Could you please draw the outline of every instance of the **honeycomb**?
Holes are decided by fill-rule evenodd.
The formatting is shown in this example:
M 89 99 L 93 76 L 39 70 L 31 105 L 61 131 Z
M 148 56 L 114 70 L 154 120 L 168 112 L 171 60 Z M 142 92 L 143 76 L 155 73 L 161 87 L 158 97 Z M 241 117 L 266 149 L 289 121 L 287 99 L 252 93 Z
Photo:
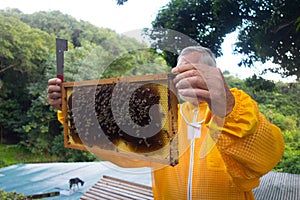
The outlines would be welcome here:
M 94 147 L 114 154 L 118 151 L 118 155 L 145 160 L 149 160 L 160 163 L 167 163 L 171 165 L 175 165 L 178 159 L 177 124 L 177 106 L 178 102 L 176 93 L 172 82 L 173 76 L 170 74 L 159 74 L 157 75 L 152 75 L 128 77 L 116 79 L 104 79 L 92 81 L 87 81 L 63 83 L 63 113 L 65 117 L 64 127 L 65 143 L 65 147 L 86 150 L 90 150 Z

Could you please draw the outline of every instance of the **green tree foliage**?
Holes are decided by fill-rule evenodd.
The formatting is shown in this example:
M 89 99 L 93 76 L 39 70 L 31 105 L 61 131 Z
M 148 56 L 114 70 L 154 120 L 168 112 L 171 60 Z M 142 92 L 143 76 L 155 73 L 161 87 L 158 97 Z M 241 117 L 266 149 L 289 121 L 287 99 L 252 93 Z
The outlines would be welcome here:
M 235 18 L 231 18 L 231 20 L 216 20 L 212 1 L 189 1 L 173 0 L 160 10 L 155 20 L 152 24 L 154 28 L 165 28 L 177 31 L 188 36 L 202 45 L 210 48 L 217 56 L 221 55 L 221 47 L 225 34 L 233 31 L 235 26 L 237 26 L 238 22 Z M 181 50 L 186 44 L 182 43 L 182 37 L 177 35 L 169 37 L 165 37 L 167 30 L 162 31 L 158 29 L 159 31 L 150 32 L 151 38 L 158 38 L 157 43 L 154 44 L 156 48 L 163 49 L 168 44 L 173 44 L 175 49 Z M 166 59 L 171 66 L 175 66 L 176 62 L 176 54 L 168 52 L 163 52 Z
M 41 11 L 28 15 L 22 14 L 21 20 L 25 23 L 34 28 L 37 28 L 43 31 L 56 36 L 56 37 L 66 39 L 72 43 L 76 47 L 82 46 L 86 42 L 90 42 L 99 45 L 104 41 L 105 41 L 112 36 L 116 37 L 115 32 L 109 29 L 105 28 L 99 28 L 85 21 L 77 21 L 74 17 L 64 14 L 59 11 L 53 11 L 49 12 Z
M 299 63 L 300 37 L 300 33 L 296 30 L 297 26 L 296 22 L 299 16 L 300 5 L 300 1 L 288 0 L 265 0 L 254 4 L 250 11 L 253 13 L 254 20 L 249 20 L 247 19 L 243 21 L 244 23 L 240 30 L 239 37 L 239 41 L 237 44 L 237 52 L 243 53 L 249 56 L 249 59 L 244 59 L 243 64 L 250 64 L 255 61 L 260 61 L 264 62 L 267 60 L 271 60 L 275 63 L 280 65 L 280 68 L 271 68 L 270 70 L 284 75 L 285 76 L 296 75 L 299 80 L 300 76 Z
M 248 66 L 252 66 L 254 62 L 259 61 L 266 62 L 268 59 L 281 66 L 278 68 L 270 68 L 270 70 L 275 72 L 280 73 L 284 76 L 296 75 L 299 80 L 300 74 L 299 66 L 300 33 L 297 29 L 297 22 L 299 28 L 299 19 L 300 0 L 264 0 L 260 1 L 248 0 L 193 0 L 189 1 L 175 0 L 171 0 L 167 5 L 160 10 L 154 22 L 152 23 L 154 28 L 165 28 L 174 30 L 184 34 L 190 37 L 202 45 L 210 48 L 217 56 L 221 55 L 221 44 L 226 34 L 236 30 L 239 32 L 238 41 L 236 44 L 236 51 L 247 56 L 239 63 Z M 158 39 L 156 46 L 161 47 L 164 42 L 165 38 L 160 39 L 163 33 L 157 31 L 150 34 L 154 37 Z M 173 67 L 177 56 L 168 52 L 164 52 L 164 56 Z M 169 41 L 173 40 L 179 45 L 181 41 L 181 37 L 175 38 L 168 38 Z
M 16 132 L 20 127 L 26 118 L 26 112 L 31 104 L 31 97 L 28 93 L 28 87 L 31 83 L 39 81 L 43 75 L 45 68 L 43 64 L 48 58 L 48 54 L 53 53 L 54 46 L 51 41 L 55 41 L 55 38 L 42 31 L 33 28 L 22 22 L 17 18 L 11 17 L 0 13 L 0 36 L 1 34 L 0 43 L 0 80 L 1 84 L 0 93 L 0 112 L 1 114 L 0 123 L 4 130 L 4 133 L 9 133 Z
M 272 91 L 274 91 L 275 87 L 275 83 L 273 81 L 269 81 L 264 79 L 261 77 L 257 77 L 257 75 L 253 75 L 251 78 L 247 78 L 245 82 L 247 87 L 249 87 L 253 89 L 255 91 L 259 91 L 263 90 L 271 92 Z
M 300 18 L 299 16 L 296 23 L 297 25 L 296 31 L 299 32 L 300 28 Z
M 46 44 L 51 44 L 51 40 L 54 40 L 48 34 L 37 29 L 32 28 L 26 24 L 17 19 L 12 17 L 7 17 L 0 14 L 0 36 L 1 34 L 0 43 L 0 53 L 1 57 L 0 70 L 0 74 L 11 68 L 17 71 L 30 73 L 33 71 L 39 72 L 37 74 L 43 72 L 43 68 L 40 67 L 40 63 L 43 63 L 47 58 L 47 57 L 54 45 L 50 46 Z

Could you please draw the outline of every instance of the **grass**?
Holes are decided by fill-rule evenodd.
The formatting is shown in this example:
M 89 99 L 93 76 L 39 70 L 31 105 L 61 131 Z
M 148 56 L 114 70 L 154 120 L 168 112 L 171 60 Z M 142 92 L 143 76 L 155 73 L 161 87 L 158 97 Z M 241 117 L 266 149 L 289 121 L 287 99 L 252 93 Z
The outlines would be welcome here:
M 55 157 L 46 156 L 44 155 L 40 155 L 34 154 L 25 149 L 18 145 L 10 145 L 0 144 L 0 168 L 16 164 L 21 163 L 28 163 L 47 162 L 51 162 L 56 161 Z

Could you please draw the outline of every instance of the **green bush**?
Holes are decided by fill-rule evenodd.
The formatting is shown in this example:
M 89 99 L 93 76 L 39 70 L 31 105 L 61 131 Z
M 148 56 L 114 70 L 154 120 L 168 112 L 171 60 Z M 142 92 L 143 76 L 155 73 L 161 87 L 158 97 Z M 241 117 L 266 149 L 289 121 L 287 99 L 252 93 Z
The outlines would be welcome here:
M 2 190 L 0 190 L 0 199 L 3 200 L 24 200 L 26 199 L 25 195 L 16 193 L 17 192 L 6 192 Z
M 284 155 L 283 156 L 281 160 L 278 164 L 274 169 L 274 171 L 280 172 L 284 172 L 294 174 L 300 174 L 300 152 L 299 148 L 298 150 L 293 149 L 288 146 L 286 146 Z
M 281 160 L 278 164 L 274 169 L 275 171 L 296 174 L 300 174 L 300 136 L 299 131 L 297 129 L 289 131 L 289 130 L 283 132 L 285 143 L 285 149 L 284 154 Z
M 51 156 L 41 155 L 35 154 L 27 150 L 24 146 L 20 145 L 8 145 L 0 144 L 0 168 L 20 163 L 25 163 L 48 162 L 52 162 L 57 160 L 56 156 Z

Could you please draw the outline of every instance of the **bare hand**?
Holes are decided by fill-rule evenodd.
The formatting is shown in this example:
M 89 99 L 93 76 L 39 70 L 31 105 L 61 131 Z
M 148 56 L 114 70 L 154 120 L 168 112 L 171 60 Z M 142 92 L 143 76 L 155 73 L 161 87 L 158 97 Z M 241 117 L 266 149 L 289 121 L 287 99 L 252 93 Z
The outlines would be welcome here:
M 59 79 L 57 78 L 53 78 L 48 80 L 47 98 L 47 99 L 50 105 L 56 109 L 59 110 L 63 109 L 62 108 L 61 106 L 62 102 L 61 85 L 62 81 Z
M 195 105 L 197 105 L 202 102 L 207 102 L 211 111 L 218 116 L 223 117 L 227 115 L 232 111 L 234 104 L 234 98 L 229 89 L 219 68 L 209 66 L 200 64 L 187 64 L 185 63 L 172 69 L 172 73 L 177 74 L 174 80 L 175 85 L 178 90 L 178 93 L 186 100 Z

